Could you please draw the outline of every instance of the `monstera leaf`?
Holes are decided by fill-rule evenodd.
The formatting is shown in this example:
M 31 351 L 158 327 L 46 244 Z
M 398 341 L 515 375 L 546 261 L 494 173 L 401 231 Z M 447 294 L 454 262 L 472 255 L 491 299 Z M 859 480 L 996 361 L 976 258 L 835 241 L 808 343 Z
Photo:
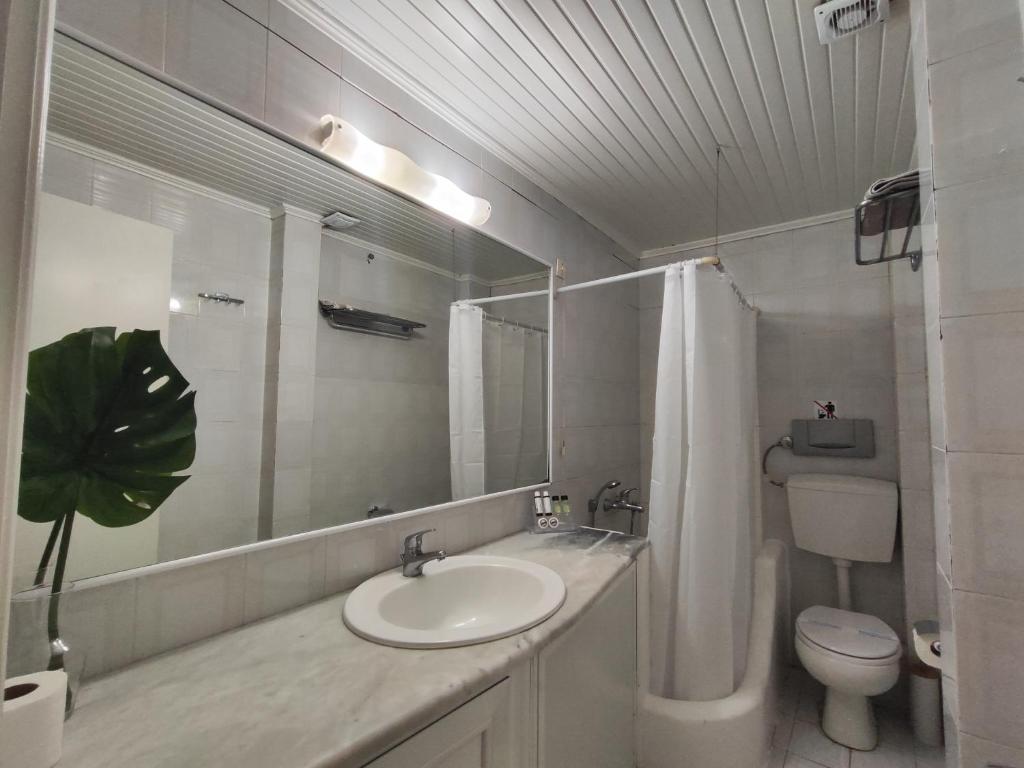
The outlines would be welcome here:
M 157 331 L 134 330 L 115 337 L 113 327 L 83 329 L 30 353 L 18 514 L 32 522 L 60 522 L 77 512 L 106 527 L 133 526 L 152 514 L 187 477 L 171 473 L 189 468 L 195 456 L 195 392 L 186 392 L 189 384 L 164 352 Z

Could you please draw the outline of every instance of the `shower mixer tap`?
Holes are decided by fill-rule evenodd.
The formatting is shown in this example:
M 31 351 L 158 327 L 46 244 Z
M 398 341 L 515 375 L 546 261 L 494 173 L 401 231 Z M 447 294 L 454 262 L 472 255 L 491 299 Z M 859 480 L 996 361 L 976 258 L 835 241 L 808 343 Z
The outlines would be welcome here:
M 600 503 L 601 498 L 606 491 L 617 487 L 621 485 L 620 481 L 612 480 L 604 484 L 595 495 L 595 496 L 588 501 L 588 511 L 590 519 L 590 527 L 596 527 L 596 518 Z
M 641 504 L 636 504 L 631 501 L 631 494 L 639 492 L 639 488 L 634 487 L 621 491 L 614 502 L 606 499 L 603 507 L 606 512 L 613 511 L 628 511 L 630 514 L 630 524 L 629 531 L 630 535 L 634 535 L 636 516 L 645 512 L 645 507 Z

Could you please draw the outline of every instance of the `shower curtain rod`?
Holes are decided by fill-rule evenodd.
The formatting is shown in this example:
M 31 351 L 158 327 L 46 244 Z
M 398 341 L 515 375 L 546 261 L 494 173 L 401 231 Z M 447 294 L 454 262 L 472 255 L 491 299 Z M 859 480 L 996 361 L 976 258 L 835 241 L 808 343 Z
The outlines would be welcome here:
M 484 319 L 490 322 L 517 327 L 523 329 L 545 334 L 549 333 L 547 329 L 498 316 L 485 312 Z
M 592 287 L 621 282 L 628 280 L 666 272 L 670 268 L 679 262 L 638 271 L 630 272 L 599 279 L 573 284 L 557 289 L 557 293 L 565 293 Z M 692 262 L 698 265 L 705 265 L 720 266 L 720 259 L 714 256 L 683 260 L 688 263 Z
M 721 268 L 720 258 L 716 256 L 709 256 L 683 260 L 658 267 L 651 268 L 573 284 L 556 289 L 556 294 L 571 292 L 583 289 L 621 282 L 642 277 L 663 273 L 676 264 L 684 262 L 688 263 L 692 262 L 698 265 L 708 265 Z M 548 295 L 548 291 L 544 289 L 535 291 L 465 300 L 460 300 L 460 303 L 472 305 L 486 304 L 509 300 L 529 298 Z
M 547 289 L 533 291 L 488 297 L 483 297 L 475 299 L 461 300 L 454 302 L 469 305 L 477 305 L 493 303 L 510 300 L 521 299 L 543 296 L 547 296 L 549 292 Z

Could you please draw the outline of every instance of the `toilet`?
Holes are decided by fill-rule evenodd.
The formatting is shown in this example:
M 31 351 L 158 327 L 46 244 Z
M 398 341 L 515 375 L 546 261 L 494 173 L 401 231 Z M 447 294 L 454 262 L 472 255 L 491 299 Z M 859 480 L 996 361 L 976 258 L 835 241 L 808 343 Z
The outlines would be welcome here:
M 881 618 L 853 611 L 851 603 L 850 570 L 853 562 L 891 562 L 897 525 L 898 489 L 893 482 L 845 475 L 799 474 L 790 476 L 786 484 L 796 547 L 832 558 L 836 567 L 839 607 L 813 606 L 803 611 L 796 620 L 795 645 L 798 658 L 809 673 L 827 688 L 821 727 L 832 740 L 856 750 L 872 750 L 878 745 L 877 726 L 869 697 L 888 691 L 897 682 L 902 648 L 896 633 Z

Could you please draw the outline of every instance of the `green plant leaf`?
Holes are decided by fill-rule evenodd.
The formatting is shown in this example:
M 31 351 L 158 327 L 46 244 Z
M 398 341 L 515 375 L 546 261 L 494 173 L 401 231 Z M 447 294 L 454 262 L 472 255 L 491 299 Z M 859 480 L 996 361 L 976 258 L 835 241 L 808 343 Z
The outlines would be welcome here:
M 187 392 L 190 385 L 169 359 L 155 331 L 134 330 L 115 337 L 113 327 L 84 329 L 30 352 L 18 514 L 32 522 L 51 522 L 74 510 L 107 527 L 131 526 L 152 514 L 188 476 L 171 474 L 189 468 L 195 456 L 195 392 Z

